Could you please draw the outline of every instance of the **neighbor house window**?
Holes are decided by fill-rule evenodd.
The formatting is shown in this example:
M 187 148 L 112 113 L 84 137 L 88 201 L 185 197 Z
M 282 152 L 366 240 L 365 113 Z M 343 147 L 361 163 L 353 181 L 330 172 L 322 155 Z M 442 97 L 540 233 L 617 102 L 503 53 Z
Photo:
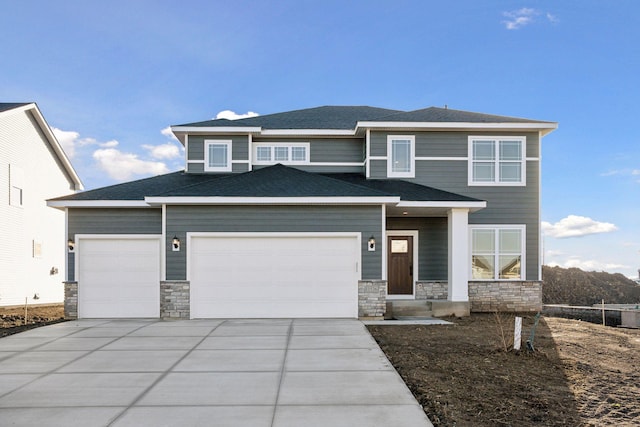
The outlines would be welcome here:
M 309 143 L 254 143 L 254 164 L 274 164 L 278 163 L 287 164 L 304 164 L 309 163 Z
M 524 246 L 525 226 L 471 226 L 471 280 L 524 280 Z
M 387 177 L 415 177 L 415 137 L 407 135 L 397 136 L 391 135 L 387 137 Z
M 477 186 L 482 185 L 495 185 L 512 186 L 525 184 L 525 171 L 526 161 L 524 151 L 526 144 L 526 138 L 522 137 L 479 137 L 471 136 L 469 140 L 469 185 Z
M 13 206 L 19 207 L 23 207 L 23 192 L 24 178 L 22 169 L 17 166 L 13 165 L 9 165 L 9 204 Z
M 204 170 L 207 171 L 224 172 L 232 170 L 232 163 L 231 159 L 232 151 L 232 141 L 212 140 L 205 140 L 205 165 Z

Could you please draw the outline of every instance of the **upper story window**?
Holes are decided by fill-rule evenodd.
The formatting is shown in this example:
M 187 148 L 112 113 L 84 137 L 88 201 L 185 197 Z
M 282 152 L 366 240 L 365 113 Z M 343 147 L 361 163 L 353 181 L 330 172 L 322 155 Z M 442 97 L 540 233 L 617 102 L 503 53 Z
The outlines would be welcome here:
M 232 141 L 228 140 L 204 140 L 205 147 L 204 154 L 205 159 L 204 170 L 211 172 L 228 172 L 232 171 Z
M 525 226 L 518 225 L 512 226 L 475 225 L 471 227 L 471 279 L 476 280 L 523 280 L 524 247 Z
M 254 164 L 273 164 L 277 163 L 286 164 L 306 164 L 310 162 L 309 155 L 310 143 L 254 143 Z
M 23 172 L 21 168 L 12 164 L 9 167 L 9 202 L 11 206 L 22 207 L 23 205 L 23 185 L 24 181 Z
M 516 186 L 525 185 L 525 179 L 526 161 L 524 153 L 526 145 L 526 137 L 484 137 L 470 136 L 469 141 L 469 177 L 468 184 L 474 186 L 489 185 Z
M 415 136 L 409 135 L 389 135 L 387 138 L 387 177 L 407 177 L 411 178 L 415 177 Z

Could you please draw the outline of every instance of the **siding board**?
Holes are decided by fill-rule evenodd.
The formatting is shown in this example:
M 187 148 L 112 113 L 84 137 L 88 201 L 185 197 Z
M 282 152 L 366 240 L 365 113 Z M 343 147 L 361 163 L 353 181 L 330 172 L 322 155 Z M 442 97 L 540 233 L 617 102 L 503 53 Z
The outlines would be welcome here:
M 259 206 L 168 206 L 166 210 L 167 248 L 170 243 L 169 239 L 176 235 L 184 242 L 181 252 L 167 251 L 167 280 L 181 280 L 186 279 L 187 232 L 360 232 L 362 236 L 361 240 L 362 262 L 362 279 L 380 279 L 381 271 L 381 251 L 368 252 L 366 246 L 369 235 L 379 236 L 382 228 L 381 219 L 381 208 L 377 206 Z

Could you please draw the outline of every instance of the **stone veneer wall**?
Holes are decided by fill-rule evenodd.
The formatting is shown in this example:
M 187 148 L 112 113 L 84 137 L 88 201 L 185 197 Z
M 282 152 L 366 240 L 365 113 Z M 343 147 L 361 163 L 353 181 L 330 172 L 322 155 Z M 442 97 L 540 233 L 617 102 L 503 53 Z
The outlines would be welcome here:
M 381 280 L 364 280 L 358 282 L 358 316 L 361 318 L 383 318 L 386 310 L 387 281 Z
M 436 281 L 423 282 L 417 281 L 415 287 L 415 300 L 446 300 L 448 296 L 448 282 Z
M 190 319 L 190 281 L 160 281 L 160 318 L 167 319 Z
M 513 281 L 515 282 L 504 281 L 494 282 L 482 281 L 476 282 L 469 282 L 469 298 L 472 312 L 491 312 L 495 311 L 508 312 L 536 312 L 542 310 L 542 282 L 538 281 Z
M 74 281 L 65 281 L 64 284 L 64 315 L 65 319 L 77 319 L 78 313 L 78 282 Z

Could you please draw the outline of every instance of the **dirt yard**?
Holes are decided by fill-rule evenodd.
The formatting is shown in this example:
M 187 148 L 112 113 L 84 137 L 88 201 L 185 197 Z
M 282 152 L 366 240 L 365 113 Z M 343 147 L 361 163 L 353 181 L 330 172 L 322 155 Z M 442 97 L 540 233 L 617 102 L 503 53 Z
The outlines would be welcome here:
M 505 346 L 512 347 L 513 316 L 476 315 L 469 318 L 449 319 L 455 325 L 413 326 L 369 326 L 370 330 L 436 426 L 640 426 L 640 330 L 634 330 L 606 327 L 578 321 L 558 318 L 542 318 L 536 330 L 533 352 L 523 350 L 518 353 L 504 350 Z M 63 305 L 28 307 L 26 326 L 24 320 L 24 307 L 0 310 L 0 337 L 42 325 L 63 321 Z M 523 322 L 523 342 L 528 338 L 534 319 L 528 315 Z
M 54 305 L 32 306 L 27 306 L 27 319 L 25 323 L 25 307 L 5 308 L 0 308 L 0 337 L 24 331 L 28 329 L 62 321 L 64 318 L 64 309 L 62 304 Z
M 505 341 L 510 348 L 513 341 L 513 316 L 502 315 L 499 320 L 492 314 L 460 319 L 448 319 L 456 325 L 412 326 L 369 326 L 370 330 L 416 397 L 435 426 L 640 426 L 640 331 L 608 327 L 559 318 L 541 318 L 534 339 L 535 351 L 504 351 Z M 523 320 L 523 350 L 533 324 L 533 316 Z M 499 324 L 505 332 L 504 342 Z

